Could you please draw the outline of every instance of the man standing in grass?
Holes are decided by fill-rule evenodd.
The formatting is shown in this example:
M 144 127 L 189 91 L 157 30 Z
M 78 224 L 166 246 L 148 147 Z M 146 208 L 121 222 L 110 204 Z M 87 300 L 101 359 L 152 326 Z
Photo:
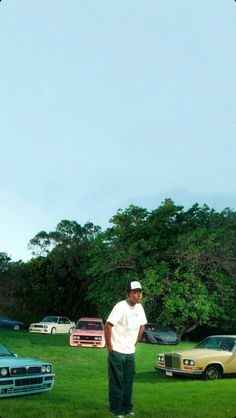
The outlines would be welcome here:
M 108 353 L 109 381 L 109 396 L 110 410 L 114 416 L 121 418 L 125 416 L 134 416 L 135 414 L 132 410 L 132 394 L 133 382 L 135 374 L 135 346 L 142 336 L 143 331 L 143 327 L 147 322 L 144 310 L 141 304 L 142 296 L 142 291 L 141 284 L 137 281 L 133 281 L 129 283 L 127 291 L 127 299 L 119 302 L 115 305 L 109 316 L 105 325 L 105 336 Z

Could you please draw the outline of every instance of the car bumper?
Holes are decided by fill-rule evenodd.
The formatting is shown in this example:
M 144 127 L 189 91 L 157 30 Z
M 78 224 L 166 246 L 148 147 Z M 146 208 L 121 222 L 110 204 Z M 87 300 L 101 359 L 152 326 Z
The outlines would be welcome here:
M 202 372 L 201 371 L 189 370 L 176 369 L 172 368 L 162 367 L 156 366 L 155 369 L 164 372 L 168 376 L 180 375 L 185 376 L 193 376 L 191 377 L 197 376 L 201 376 L 202 374 Z
M 96 348 L 104 348 L 105 346 L 105 342 L 99 341 L 90 341 L 92 342 L 85 341 L 87 342 L 79 341 L 70 341 L 70 346 L 79 347 Z
M 49 329 L 37 328 L 33 329 L 35 328 L 31 328 L 30 327 L 29 332 L 34 333 L 41 333 L 45 334 L 46 333 L 50 333 L 50 330 Z
M 24 395 L 37 393 L 44 392 L 51 390 L 54 384 L 55 374 L 48 374 L 46 375 L 41 375 L 14 377 L 0 378 L 0 398 L 3 397 L 19 396 Z

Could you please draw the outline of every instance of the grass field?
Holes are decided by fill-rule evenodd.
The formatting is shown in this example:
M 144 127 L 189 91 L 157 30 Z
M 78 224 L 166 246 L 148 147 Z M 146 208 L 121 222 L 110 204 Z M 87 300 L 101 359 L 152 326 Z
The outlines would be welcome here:
M 69 347 L 69 335 L 37 335 L 21 332 L 0 330 L 0 343 L 7 346 L 10 350 L 20 355 L 53 362 L 56 379 L 54 387 L 50 392 L 31 396 L 0 399 L 0 418 L 75 418 L 79 417 L 96 418 L 108 418 L 110 414 L 108 409 L 107 388 L 107 354 L 106 349 L 81 349 Z M 236 418 L 236 379 L 228 378 L 217 381 L 209 382 L 197 380 L 178 378 L 169 378 L 154 370 L 157 352 L 170 351 L 171 347 L 145 344 L 139 344 L 137 348 L 137 373 L 134 386 L 134 404 L 137 417 L 164 418 Z M 177 347 L 186 348 L 193 346 L 193 344 L 184 342 Z

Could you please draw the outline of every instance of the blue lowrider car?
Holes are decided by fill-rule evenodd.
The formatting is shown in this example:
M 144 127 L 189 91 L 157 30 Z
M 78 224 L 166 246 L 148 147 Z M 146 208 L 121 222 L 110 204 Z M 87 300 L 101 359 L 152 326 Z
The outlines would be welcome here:
M 0 397 L 6 397 L 33 394 L 41 392 L 45 392 L 49 390 L 53 387 L 55 376 L 52 365 L 48 362 L 40 361 L 28 358 L 19 357 L 11 352 L 1 344 L 0 346 Z

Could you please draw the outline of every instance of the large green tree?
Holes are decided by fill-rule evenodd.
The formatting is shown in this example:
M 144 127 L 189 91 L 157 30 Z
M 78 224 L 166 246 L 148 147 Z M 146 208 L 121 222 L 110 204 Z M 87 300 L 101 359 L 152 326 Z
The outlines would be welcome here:
M 181 224 L 174 242 L 170 245 L 167 259 L 146 270 L 144 283 L 147 308 L 148 312 L 153 319 L 175 327 L 180 336 L 191 331 L 199 325 L 215 326 L 229 328 L 233 326 L 236 318 L 235 303 L 236 290 L 235 283 L 235 265 L 236 219 L 231 211 L 223 211 L 220 215 L 206 206 L 202 208 L 195 204 L 191 209 L 181 216 Z
M 235 306 L 236 292 L 236 213 L 228 208 L 221 212 L 196 204 L 187 210 L 177 205 L 170 199 L 166 199 L 159 207 L 151 211 L 132 205 L 123 210 L 118 210 L 111 220 L 109 228 L 104 231 L 91 223 L 80 225 L 76 221 L 62 220 L 52 232 L 41 231 L 30 241 L 29 246 L 33 253 L 33 258 L 26 263 L 13 263 L 5 253 L 0 253 L 0 309 L 8 310 L 31 320 L 38 320 L 40 316 L 47 314 L 63 314 L 75 319 L 82 315 L 101 316 L 105 318 L 115 302 L 125 295 L 127 282 L 136 279 L 142 282 L 144 290 L 144 302 L 149 321 L 156 321 L 175 328 L 180 336 L 187 333 L 201 325 L 220 327 L 226 330 L 236 327 L 236 310 Z
M 91 223 L 87 223 L 83 226 L 79 225 L 76 221 L 63 220 L 57 225 L 56 230 L 48 233 L 44 231 L 37 234 L 30 242 L 30 247 L 36 257 L 32 258 L 28 265 L 28 276 L 24 281 L 22 287 L 22 291 L 29 307 L 29 311 L 34 312 L 34 317 L 47 314 L 63 314 L 77 320 L 79 316 L 91 313 L 92 308 L 85 299 L 89 282 L 88 270 L 90 249 L 95 238 L 101 229 Z
M 123 211 L 119 210 L 111 220 L 112 226 L 100 235 L 93 250 L 92 265 L 90 272 L 92 279 L 88 298 L 99 310 L 105 316 L 114 302 L 120 298 L 125 289 L 126 282 L 135 278 L 140 280 L 144 287 L 144 301 L 149 320 L 161 322 L 176 329 L 180 336 L 191 331 L 200 325 L 223 326 L 232 326 L 235 320 L 235 264 L 236 220 L 235 213 L 229 210 L 218 213 L 204 205 L 200 207 L 197 203 L 185 212 L 181 206 L 176 206 L 171 199 L 166 199 L 160 207 L 150 212 L 145 209 L 133 206 Z

